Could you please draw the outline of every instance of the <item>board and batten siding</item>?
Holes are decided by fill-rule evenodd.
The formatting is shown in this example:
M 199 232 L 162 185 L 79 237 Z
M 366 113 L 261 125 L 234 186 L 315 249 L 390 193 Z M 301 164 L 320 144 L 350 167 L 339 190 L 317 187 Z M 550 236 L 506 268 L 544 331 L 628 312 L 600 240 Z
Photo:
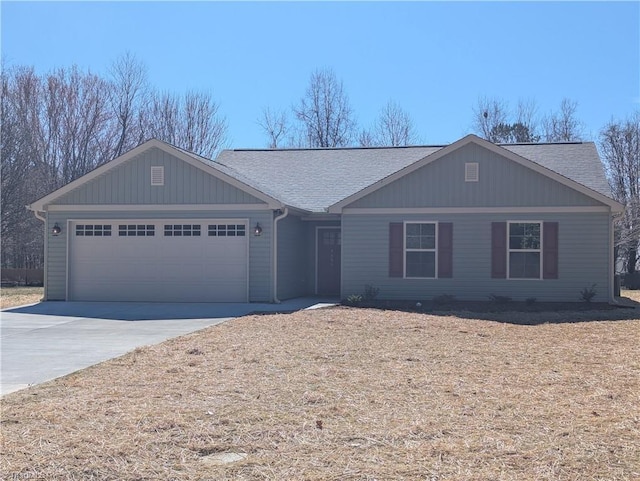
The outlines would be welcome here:
M 158 148 L 151 148 L 119 166 L 54 200 L 53 205 L 121 204 L 255 204 L 264 202 L 236 187 L 213 176 Z M 164 166 L 164 186 L 151 186 L 151 166 Z
M 469 144 L 385 186 L 349 204 L 347 208 L 380 208 L 447 207 L 522 207 L 545 206 L 599 206 L 603 205 L 594 199 L 560 183 L 475 144 Z M 465 182 L 465 164 L 469 162 L 478 163 L 479 177 L 478 182 Z
M 272 278 L 271 264 L 272 214 L 271 210 L 257 211 L 227 211 L 223 210 L 191 211 L 128 211 L 96 212 L 79 211 L 75 212 L 47 212 L 47 240 L 45 244 L 47 251 L 47 264 L 46 279 L 47 287 L 46 300 L 65 300 L 67 287 L 67 249 L 68 237 L 71 233 L 68 224 L 68 220 L 112 220 L 116 225 L 118 221 L 153 219 L 162 219 L 173 220 L 178 219 L 182 222 L 200 219 L 248 219 L 249 253 L 249 302 L 270 302 L 272 298 L 271 286 Z M 59 236 L 52 236 L 51 229 L 56 222 L 64 229 Z M 253 236 L 253 227 L 258 221 L 263 229 L 261 237 Z M 117 235 L 117 227 L 113 234 Z M 96 277 L 101 274 L 96 272 Z
M 492 214 L 366 215 L 352 214 L 344 215 L 342 221 L 342 297 L 362 293 L 367 283 L 380 289 L 379 299 L 404 299 L 427 300 L 442 294 L 454 295 L 459 300 L 487 300 L 491 294 L 512 297 L 515 301 L 534 297 L 541 301 L 580 301 L 580 289 L 596 284 L 597 294 L 595 301 L 608 302 L 610 285 L 609 262 L 609 213 L 563 213 L 559 214 Z M 544 280 L 523 280 L 491 279 L 491 222 L 524 221 L 558 222 L 559 232 L 558 279 Z M 415 279 L 395 278 L 389 277 L 389 223 L 402 221 L 449 222 L 453 223 L 453 276 L 445 279 Z

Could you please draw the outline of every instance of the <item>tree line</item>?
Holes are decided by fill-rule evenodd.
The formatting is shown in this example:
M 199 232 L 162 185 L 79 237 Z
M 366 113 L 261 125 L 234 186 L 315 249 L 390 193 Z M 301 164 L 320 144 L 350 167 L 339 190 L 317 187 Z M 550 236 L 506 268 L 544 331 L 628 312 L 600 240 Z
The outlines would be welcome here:
M 227 142 L 228 125 L 211 93 L 190 91 L 183 94 L 159 91 L 150 84 L 144 64 L 132 55 L 126 54 L 116 60 L 104 77 L 70 66 L 39 75 L 32 67 L 18 66 L 2 69 L 1 124 L 0 138 L 2 267 L 37 267 L 43 264 L 42 224 L 25 209 L 26 205 L 153 137 L 212 159 Z M 377 116 L 370 125 L 359 125 L 343 84 L 333 70 L 325 68 L 313 71 L 301 98 L 289 108 L 265 107 L 257 119 L 269 148 L 306 148 L 396 146 L 413 145 L 422 141 L 410 114 L 391 98 L 381 107 Z M 627 207 L 616 232 L 616 249 L 627 271 L 632 272 L 638 267 L 638 251 L 640 244 L 640 111 L 625 119 L 612 120 L 600 129 L 597 141 L 614 197 Z M 480 97 L 471 110 L 471 123 L 475 134 L 495 143 L 553 142 L 586 140 L 585 125 L 577 116 L 578 103 L 564 98 L 556 110 L 540 116 L 535 101 L 521 99 L 513 109 L 503 99 Z
M 226 141 L 227 123 L 211 93 L 191 91 L 181 94 L 159 91 L 150 84 L 144 65 L 132 55 L 126 54 L 112 64 L 107 76 L 100 76 L 76 67 L 61 68 L 39 75 L 32 67 L 16 66 L 2 69 L 0 109 L 1 209 L 2 267 L 40 267 L 43 263 L 43 246 L 42 225 L 25 206 L 153 137 L 158 138 L 206 157 L 213 157 Z

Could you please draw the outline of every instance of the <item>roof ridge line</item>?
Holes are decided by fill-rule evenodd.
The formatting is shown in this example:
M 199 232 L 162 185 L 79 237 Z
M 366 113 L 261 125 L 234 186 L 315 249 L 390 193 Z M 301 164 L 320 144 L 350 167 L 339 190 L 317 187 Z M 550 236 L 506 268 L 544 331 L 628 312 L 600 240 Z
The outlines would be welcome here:
M 307 148 L 303 147 L 281 148 L 239 148 L 225 149 L 226 151 L 237 152 L 275 152 L 298 151 L 325 151 L 348 150 L 359 150 L 408 149 L 431 148 L 443 148 L 450 144 L 445 144 L 441 145 L 421 145 L 399 146 L 372 146 L 360 147 L 356 146 L 350 147 L 315 147 Z

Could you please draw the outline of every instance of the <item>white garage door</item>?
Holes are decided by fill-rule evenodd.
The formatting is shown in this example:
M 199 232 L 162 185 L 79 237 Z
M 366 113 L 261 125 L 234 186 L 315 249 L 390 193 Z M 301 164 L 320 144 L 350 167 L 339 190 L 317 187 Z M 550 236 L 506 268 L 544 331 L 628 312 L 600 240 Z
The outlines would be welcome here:
M 70 226 L 68 296 L 69 300 L 103 301 L 211 302 L 246 302 L 248 298 L 248 242 L 246 221 L 213 220 L 207 221 L 198 220 L 176 221 L 143 220 L 139 221 L 73 221 Z

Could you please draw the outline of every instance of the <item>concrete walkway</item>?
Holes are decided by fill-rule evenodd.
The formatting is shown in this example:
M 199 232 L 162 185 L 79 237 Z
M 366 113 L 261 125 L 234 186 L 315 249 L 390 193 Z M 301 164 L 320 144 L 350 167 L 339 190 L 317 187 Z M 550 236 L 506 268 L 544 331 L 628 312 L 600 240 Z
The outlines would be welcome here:
M 53 379 L 127 353 L 140 346 L 154 344 L 238 317 L 253 313 L 278 313 L 292 312 L 318 305 L 322 300 L 311 298 L 298 298 L 275 304 L 142 303 L 47 302 L 3 310 L 0 314 L 0 396 L 5 394 Z

